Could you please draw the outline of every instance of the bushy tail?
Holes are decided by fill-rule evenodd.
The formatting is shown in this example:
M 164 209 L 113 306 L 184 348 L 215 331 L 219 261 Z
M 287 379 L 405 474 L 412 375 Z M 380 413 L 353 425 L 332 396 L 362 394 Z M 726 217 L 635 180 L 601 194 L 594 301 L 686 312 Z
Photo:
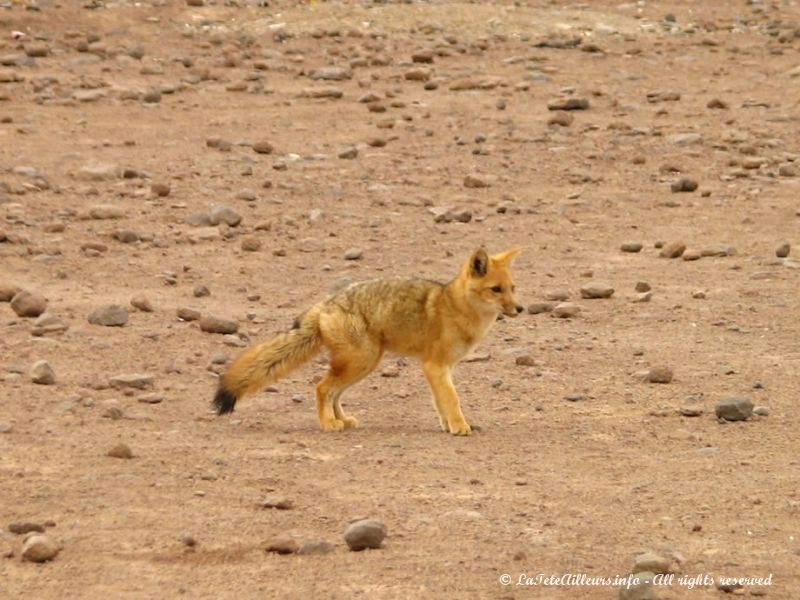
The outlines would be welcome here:
M 322 344 L 319 329 L 319 310 L 311 309 L 297 321 L 292 329 L 269 340 L 247 350 L 235 359 L 219 382 L 218 388 L 212 404 L 219 416 L 233 412 L 236 402 L 245 396 L 257 392 L 309 360 L 320 351 Z

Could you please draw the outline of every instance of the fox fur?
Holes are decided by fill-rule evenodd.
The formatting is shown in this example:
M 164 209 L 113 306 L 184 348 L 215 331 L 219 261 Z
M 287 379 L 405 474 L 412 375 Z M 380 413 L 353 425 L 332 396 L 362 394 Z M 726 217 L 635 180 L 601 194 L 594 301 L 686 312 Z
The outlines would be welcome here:
M 481 247 L 464 264 L 458 276 L 447 284 L 417 278 L 389 277 L 352 284 L 312 307 L 298 317 L 290 330 L 243 352 L 220 379 L 213 405 L 219 415 L 232 412 L 238 400 L 262 389 L 308 361 L 325 348 L 330 354 L 329 371 L 316 388 L 318 417 L 323 431 L 337 431 L 358 426 L 357 418 L 344 414 L 341 401 L 342 392 L 374 371 L 386 351 L 420 359 L 425 376 L 433 394 L 434 404 L 443 430 L 455 435 L 468 435 L 471 429 L 464 417 L 452 378 L 452 369 L 485 336 L 500 314 L 514 318 L 524 309 L 516 302 L 510 265 L 520 249 L 516 248 L 491 256 Z

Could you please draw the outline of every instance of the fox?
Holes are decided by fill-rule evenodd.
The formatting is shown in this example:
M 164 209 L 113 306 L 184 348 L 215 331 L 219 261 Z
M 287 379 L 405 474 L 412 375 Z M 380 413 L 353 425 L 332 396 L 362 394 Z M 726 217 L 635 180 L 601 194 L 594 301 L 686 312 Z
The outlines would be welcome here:
M 264 388 L 310 360 L 325 348 L 329 354 L 329 369 L 316 388 L 316 403 L 320 426 L 326 433 L 359 427 L 357 418 L 346 414 L 342 406 L 342 393 L 374 371 L 386 352 L 419 359 L 429 387 L 442 431 L 459 436 L 469 435 L 472 429 L 465 419 L 452 377 L 453 368 L 483 339 L 500 316 L 517 317 L 524 309 L 516 300 L 511 264 L 522 248 L 515 248 L 490 256 L 482 245 L 464 263 L 457 277 L 447 284 L 420 278 L 390 276 L 351 284 L 313 306 L 297 317 L 289 330 L 242 352 L 220 378 L 212 404 L 218 416 L 231 413 L 239 400 Z

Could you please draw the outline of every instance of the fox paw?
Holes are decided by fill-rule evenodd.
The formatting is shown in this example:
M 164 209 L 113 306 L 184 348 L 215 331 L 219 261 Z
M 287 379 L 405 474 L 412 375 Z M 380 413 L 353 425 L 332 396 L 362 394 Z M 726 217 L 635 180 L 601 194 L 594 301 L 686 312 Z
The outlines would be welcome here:
M 346 426 L 344 421 L 337 419 L 332 419 L 320 423 L 323 431 L 328 432 L 342 431 Z
M 449 426 L 449 432 L 453 435 L 465 436 L 470 434 L 472 430 L 468 424 L 464 421 L 458 423 L 451 423 Z
M 354 429 L 358 427 L 359 423 L 357 418 L 350 416 L 345 416 L 342 420 L 345 429 L 353 428 Z

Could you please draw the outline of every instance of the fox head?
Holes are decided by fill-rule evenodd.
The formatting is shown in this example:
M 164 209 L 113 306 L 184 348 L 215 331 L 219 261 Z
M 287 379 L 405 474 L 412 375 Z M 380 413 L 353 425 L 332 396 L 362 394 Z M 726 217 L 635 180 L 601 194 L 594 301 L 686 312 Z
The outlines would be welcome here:
M 469 301 L 477 308 L 483 312 L 493 312 L 515 318 L 524 308 L 518 303 L 514 295 L 515 287 L 510 268 L 511 264 L 522 248 L 516 248 L 490 256 L 482 246 L 470 258 L 463 268 L 462 276 L 466 281 Z

